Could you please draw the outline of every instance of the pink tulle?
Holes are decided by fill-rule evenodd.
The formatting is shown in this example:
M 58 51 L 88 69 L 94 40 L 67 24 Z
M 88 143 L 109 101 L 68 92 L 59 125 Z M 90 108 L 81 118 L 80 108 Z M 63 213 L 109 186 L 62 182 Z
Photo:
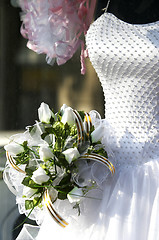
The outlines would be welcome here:
M 92 20 L 96 2 L 96 0 L 19 0 L 19 4 L 22 10 L 21 18 L 23 22 L 21 28 L 21 32 L 23 36 L 29 40 L 27 44 L 28 48 L 29 48 L 38 53 L 45 53 L 46 57 L 47 63 L 52 64 L 56 60 L 57 64 L 59 65 L 63 64 L 73 56 L 80 45 L 81 47 L 81 73 L 84 74 L 85 70 L 84 58 L 86 54 L 84 48 L 84 43 L 81 37 L 84 32 L 85 35 L 87 31 Z

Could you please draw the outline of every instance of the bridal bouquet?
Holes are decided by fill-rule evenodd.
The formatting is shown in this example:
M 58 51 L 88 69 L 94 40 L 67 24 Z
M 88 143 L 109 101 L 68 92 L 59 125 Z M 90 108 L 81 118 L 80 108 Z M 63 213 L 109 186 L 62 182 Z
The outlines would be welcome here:
M 90 114 L 82 111 L 76 111 L 64 104 L 61 108 L 58 113 L 54 113 L 47 104 L 42 103 L 38 111 L 39 121 L 36 121 L 33 126 L 28 126 L 24 133 L 13 135 L 9 144 L 5 146 L 8 163 L 7 167 L 11 167 L 22 175 L 22 179 L 21 183 L 23 187 L 22 196 L 25 200 L 25 209 L 31 211 L 35 208 L 41 208 L 46 207 L 53 217 L 60 225 L 64 227 L 68 224 L 55 210 L 53 204 L 58 199 L 63 200 L 67 199 L 72 204 L 74 208 L 79 208 L 82 198 L 87 197 L 87 194 L 91 189 L 96 187 L 96 182 L 92 179 L 85 177 L 85 176 L 80 168 L 80 162 L 87 161 L 88 165 L 90 162 L 95 161 L 105 165 L 113 175 L 115 170 L 113 164 L 108 159 L 107 153 L 104 148 L 101 142 L 102 132 L 102 128 L 100 125 L 95 129 L 91 120 Z M 19 191 L 13 185 L 15 191 Z

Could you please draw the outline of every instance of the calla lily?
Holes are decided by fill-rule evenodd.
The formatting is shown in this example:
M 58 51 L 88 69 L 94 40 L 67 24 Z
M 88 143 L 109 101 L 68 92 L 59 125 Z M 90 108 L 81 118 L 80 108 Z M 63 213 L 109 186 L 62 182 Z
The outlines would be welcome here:
M 94 143 L 100 141 L 101 141 L 101 140 L 103 136 L 103 132 L 104 128 L 103 125 L 99 125 L 91 134 L 92 142 Z
M 52 158 L 54 155 L 50 149 L 49 147 L 45 146 L 41 146 L 39 150 L 40 159 L 45 161 L 46 160 Z
M 82 195 L 83 197 L 83 192 L 81 188 L 75 187 L 67 194 L 67 197 L 70 203 L 76 202 L 80 202 Z
M 41 122 L 46 123 L 50 123 L 51 116 L 52 117 L 54 117 L 54 115 L 52 111 L 50 109 L 48 105 L 43 102 L 42 102 L 38 110 L 38 115 Z
M 75 124 L 75 116 L 73 112 L 72 108 L 68 107 L 64 109 L 64 112 L 62 116 L 61 122 L 65 124 L 67 123 L 72 126 L 73 125 Z
M 24 151 L 23 145 L 22 147 L 20 144 L 13 142 L 10 143 L 4 146 L 4 148 L 11 156 L 15 156 L 20 153 Z
M 74 148 L 70 148 L 62 152 L 65 156 L 65 157 L 68 162 L 69 163 L 70 163 L 74 160 L 75 160 L 80 157 L 80 155 L 78 150 L 75 146 Z
M 35 171 L 33 172 L 32 179 L 35 183 L 40 184 L 41 184 L 48 181 L 50 177 L 46 174 L 45 170 L 41 167 L 40 167 Z

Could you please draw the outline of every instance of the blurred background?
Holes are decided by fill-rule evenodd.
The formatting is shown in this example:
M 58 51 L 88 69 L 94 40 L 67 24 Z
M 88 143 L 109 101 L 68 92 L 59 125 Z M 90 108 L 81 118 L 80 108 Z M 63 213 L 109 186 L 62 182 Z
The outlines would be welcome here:
M 87 58 L 86 63 L 86 68 L 87 68 L 85 76 L 80 75 L 80 64 L 79 60 L 80 50 L 76 53 L 72 59 L 62 66 L 53 65 L 53 66 L 48 65 L 45 60 L 45 55 L 39 55 L 30 50 L 26 46 L 26 40 L 21 36 L 20 31 L 21 22 L 20 21 L 20 9 L 16 5 L 15 0 L 0 0 L 0 145 L 1 149 L 0 162 L 0 170 L 2 171 L 5 165 L 5 155 L 2 147 L 7 144 L 11 135 L 24 130 L 27 125 L 32 125 L 38 117 L 37 114 L 37 110 L 41 102 L 43 101 L 56 111 L 65 103 L 75 109 L 89 111 L 92 109 L 96 109 L 104 117 L 103 100 L 103 93 L 99 82 L 95 72 Z M 19 215 L 15 201 L 15 196 L 9 191 L 2 178 L 2 173 L 0 173 L 0 240 L 14 240 L 20 229 L 13 230 L 25 217 Z

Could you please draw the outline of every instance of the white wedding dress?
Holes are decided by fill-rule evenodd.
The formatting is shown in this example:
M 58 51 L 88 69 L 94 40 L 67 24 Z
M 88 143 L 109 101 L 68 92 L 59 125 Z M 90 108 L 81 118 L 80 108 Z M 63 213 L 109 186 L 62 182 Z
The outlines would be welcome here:
M 62 215 L 70 224 L 64 229 L 57 225 L 50 216 L 46 213 L 45 218 L 38 233 L 36 232 L 37 228 L 26 225 L 20 235 L 17 239 L 29 240 L 32 239 L 41 240 L 45 239 L 50 240 L 58 239 L 73 240 L 154 240 L 159 239 L 159 229 L 158 225 L 159 221 L 159 22 L 147 24 L 130 24 L 122 21 L 110 13 L 105 13 L 91 25 L 86 37 L 87 46 L 90 59 L 99 77 L 104 92 L 105 100 L 105 114 L 106 120 L 102 121 L 105 126 L 105 131 L 103 135 L 103 141 L 107 147 L 111 149 L 115 156 L 116 160 L 116 174 L 112 177 L 108 177 L 101 185 L 98 190 L 92 190 L 92 196 L 98 199 L 83 199 L 80 217 L 65 200 L 57 206 Z M 104 172 L 102 168 L 97 173 L 97 178 L 102 179 Z M 31 234 L 27 231 L 31 229 Z

